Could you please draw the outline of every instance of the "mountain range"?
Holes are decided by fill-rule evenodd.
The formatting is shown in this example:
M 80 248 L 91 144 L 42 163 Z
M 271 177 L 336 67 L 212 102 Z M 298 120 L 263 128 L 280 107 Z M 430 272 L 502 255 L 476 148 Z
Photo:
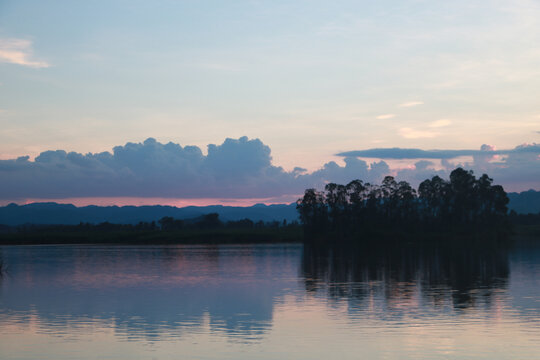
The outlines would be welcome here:
M 125 224 L 135 224 L 142 221 L 147 222 L 156 221 L 166 216 L 172 217 L 176 219 L 187 219 L 194 218 L 211 213 L 217 213 L 222 221 L 231 221 L 249 218 L 255 222 L 260 221 L 268 222 L 276 220 L 282 222 L 283 220 L 294 221 L 298 217 L 295 204 L 285 205 L 287 204 L 272 205 L 258 204 L 248 207 L 239 207 L 215 205 L 198 207 L 194 206 L 183 207 L 163 206 L 158 205 L 150 206 L 89 206 L 79 207 L 69 204 L 62 204 L 50 203 L 34 203 L 23 205 L 10 204 L 4 207 L 0 207 L 0 224 L 13 226 L 25 224 L 79 224 L 80 222 L 97 223 L 107 222 Z
M 217 213 L 222 221 L 232 221 L 248 218 L 254 221 L 285 221 L 289 222 L 298 220 L 298 216 L 295 203 L 271 205 L 259 204 L 247 207 L 221 206 L 223 205 L 178 207 L 157 205 L 151 206 L 89 206 L 79 207 L 69 204 L 50 203 L 33 203 L 24 205 L 10 204 L 0 208 L 0 224 L 12 226 L 27 224 L 77 224 L 81 222 L 96 223 L 109 222 L 113 223 L 134 224 L 143 221 L 147 222 L 156 221 L 166 216 L 178 219 L 188 219 L 211 213 Z M 540 191 L 529 190 L 519 193 L 507 193 L 510 201 L 508 208 L 519 213 L 540 213 Z

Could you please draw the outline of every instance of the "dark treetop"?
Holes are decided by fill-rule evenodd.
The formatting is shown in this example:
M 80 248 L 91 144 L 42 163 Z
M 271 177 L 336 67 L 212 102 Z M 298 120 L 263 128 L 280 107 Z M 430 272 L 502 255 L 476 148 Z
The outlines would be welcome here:
M 303 197 L 297 201 L 297 207 L 304 230 L 307 239 L 326 238 L 341 238 L 356 239 L 382 233 L 388 235 L 448 233 L 476 233 L 488 230 L 498 233 L 504 232 L 508 228 L 507 213 L 508 198 L 502 186 L 492 184 L 493 180 L 485 174 L 477 179 L 472 172 L 457 167 L 450 175 L 450 180 L 445 180 L 437 176 L 422 182 L 417 191 L 404 181 L 398 182 L 391 176 L 385 177 L 381 185 L 374 185 L 357 180 L 352 181 L 346 185 L 331 183 L 326 185 L 324 192 L 320 192 L 314 189 L 307 189 Z

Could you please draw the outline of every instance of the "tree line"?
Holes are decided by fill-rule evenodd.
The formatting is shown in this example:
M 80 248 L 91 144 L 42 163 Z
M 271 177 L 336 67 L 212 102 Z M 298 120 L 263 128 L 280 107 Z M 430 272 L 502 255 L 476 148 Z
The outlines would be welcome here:
M 508 197 L 502 186 L 492 184 L 493 180 L 486 173 L 477 179 L 472 172 L 459 168 L 452 171 L 448 180 L 435 176 L 422 182 L 416 191 L 407 181 L 397 181 L 391 176 L 386 176 L 380 185 L 365 183 L 360 180 L 354 180 L 345 185 L 329 183 L 322 192 L 312 188 L 305 190 L 304 196 L 297 201 L 297 208 L 306 238 L 315 238 L 331 234 L 338 237 L 354 237 L 375 232 L 396 231 L 401 233 L 467 231 L 487 229 L 496 230 L 503 230 L 508 227 L 507 211 Z
M 293 227 L 298 226 L 298 221 L 288 222 L 286 221 L 288 220 L 278 221 L 277 220 L 265 222 L 261 220 L 255 221 L 247 218 L 238 220 L 221 221 L 217 213 L 210 213 L 194 219 L 189 219 L 183 220 L 170 217 L 164 217 L 158 221 L 159 227 L 161 230 L 166 231 L 197 229 L 203 230 L 212 229 L 251 229 L 274 228 Z
M 227 229 L 267 229 L 290 228 L 299 227 L 298 221 L 287 222 L 286 220 L 280 221 L 275 220 L 265 222 L 261 220 L 256 221 L 246 218 L 245 219 L 224 221 L 219 218 L 219 214 L 215 213 L 210 213 L 195 218 L 183 219 L 177 219 L 172 217 L 166 216 L 156 221 L 141 221 L 135 224 L 122 224 L 106 222 L 95 223 L 82 222 L 76 225 L 55 224 L 51 225 L 35 224 L 27 224 L 15 226 L 0 225 L 0 234 L 5 233 L 35 233 L 47 231 L 60 232 L 146 232 L 162 231 L 164 232 L 187 231 Z

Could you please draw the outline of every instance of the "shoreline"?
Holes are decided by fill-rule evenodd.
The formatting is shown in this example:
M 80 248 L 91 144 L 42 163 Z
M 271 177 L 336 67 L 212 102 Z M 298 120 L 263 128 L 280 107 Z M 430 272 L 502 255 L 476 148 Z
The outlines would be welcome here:
M 357 246 L 379 244 L 395 245 L 402 244 L 464 244 L 468 241 L 477 242 L 483 244 L 498 243 L 496 234 L 488 232 L 430 232 L 423 231 L 413 232 L 407 232 L 394 229 L 380 232 L 341 238 L 332 234 L 321 234 L 313 238 L 305 238 L 302 227 L 284 227 L 286 228 L 212 229 L 190 229 L 166 231 L 160 230 L 104 230 L 82 231 L 38 230 L 7 233 L 0 233 L 0 245 L 76 245 L 80 244 L 93 245 L 169 245 L 226 244 L 305 243 L 353 245 Z M 510 233 L 505 234 L 502 238 L 515 239 L 529 239 L 528 241 L 540 241 L 540 225 L 515 225 Z
M 303 243 L 303 234 L 301 229 L 224 229 L 220 230 L 158 231 L 107 231 L 75 232 L 43 231 L 0 234 L 0 245 L 67 245 L 71 244 L 122 245 L 155 245 L 208 244 L 243 244 L 252 243 L 256 244 L 265 243 Z

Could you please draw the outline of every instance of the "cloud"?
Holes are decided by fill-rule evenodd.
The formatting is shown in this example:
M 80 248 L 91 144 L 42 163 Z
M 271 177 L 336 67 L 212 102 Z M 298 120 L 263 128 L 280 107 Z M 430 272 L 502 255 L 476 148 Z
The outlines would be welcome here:
M 473 156 L 477 155 L 481 156 L 490 155 L 508 155 L 514 153 L 523 153 L 540 154 L 540 144 L 533 143 L 520 145 L 513 149 L 503 150 L 496 150 L 492 145 L 482 145 L 480 150 L 425 150 L 410 148 L 378 148 L 343 152 L 336 154 L 337 156 L 348 157 L 359 157 L 385 159 L 452 159 L 464 156 Z
M 32 60 L 32 43 L 30 40 L 10 38 L 11 39 L 0 39 L 0 62 L 9 63 L 36 68 L 45 68 L 51 66 L 46 62 Z
M 440 135 L 440 133 L 431 131 L 419 130 L 417 130 L 410 128 L 405 127 L 400 129 L 399 132 L 401 136 L 408 139 L 429 138 L 431 138 L 436 137 Z
M 394 118 L 397 115 L 393 114 L 384 114 L 382 115 L 376 116 L 376 119 L 382 120 Z
M 421 101 L 411 101 L 409 102 L 405 102 L 399 105 L 399 107 L 412 107 L 425 104 Z
M 428 126 L 431 128 L 437 128 L 444 127 L 448 126 L 452 124 L 452 121 L 445 119 L 441 119 L 431 122 Z
M 499 183 L 514 189 L 540 188 L 540 144 L 524 144 L 509 150 L 497 150 L 489 145 L 483 145 L 481 150 L 428 150 L 395 148 L 387 149 L 372 149 L 342 153 L 344 165 L 331 161 L 311 173 L 300 167 L 288 171 L 272 164 L 271 149 L 260 140 L 243 137 L 237 139 L 226 139 L 221 145 L 210 144 L 206 155 L 197 146 L 183 146 L 171 142 L 164 144 L 150 138 L 141 143 L 130 143 L 114 147 L 112 152 L 92 153 L 84 154 L 59 150 L 44 151 L 32 161 L 28 156 L 7 160 L 0 160 L 0 200 L 39 199 L 138 197 L 173 198 L 228 198 L 232 199 L 253 198 L 267 198 L 302 194 L 305 189 L 313 187 L 321 189 L 329 182 L 346 183 L 356 178 L 367 182 L 379 183 L 385 175 L 396 174 L 398 179 L 410 181 L 416 187 L 420 181 L 434 175 L 446 177 L 456 165 L 449 162 L 453 158 L 467 155 L 472 157 L 472 162 L 460 165 L 474 170 L 478 174 L 486 172 Z M 406 169 L 392 169 L 383 159 L 419 159 L 414 165 Z M 444 169 L 435 169 L 435 162 L 423 159 L 442 159 Z M 381 159 L 369 164 L 358 157 Z
M 322 187 L 329 181 L 348 181 L 354 178 L 361 178 L 379 182 L 389 170 L 384 162 L 367 165 L 364 161 L 354 158 L 345 158 L 345 167 L 332 162 L 326 164 L 319 170 L 309 174 L 304 168 L 298 167 L 289 172 L 280 167 L 272 165 L 271 149 L 259 140 L 242 137 L 238 139 L 226 139 L 221 145 L 209 144 L 207 155 L 197 146 L 183 146 L 171 142 L 163 144 L 150 137 L 142 143 L 130 143 L 114 147 L 112 152 L 81 154 L 62 150 L 44 151 L 32 161 L 27 156 L 9 160 L 0 160 L 0 199 L 37 198 L 48 199 L 78 197 L 163 197 L 186 198 L 262 198 L 302 193 L 308 187 Z
M 532 188 L 540 189 L 540 144 L 533 143 L 519 145 L 512 149 L 498 150 L 493 146 L 485 144 L 481 146 L 480 150 L 429 150 L 394 148 L 383 148 L 344 152 L 336 155 L 347 158 L 358 157 L 384 159 L 397 159 L 401 160 L 408 159 L 440 159 L 444 169 L 435 169 L 434 163 L 425 160 L 416 162 L 413 168 L 397 170 L 396 175 L 397 179 L 409 181 L 415 186 L 422 180 L 435 175 L 447 178 L 451 170 L 458 166 L 473 170 L 477 174 L 486 173 L 494 179 L 496 183 L 504 185 L 507 190 L 514 191 L 520 191 Z M 451 163 L 450 160 L 464 156 L 472 156 L 472 162 L 459 164 Z
M 462 156 L 472 155 L 470 154 L 475 150 L 428 150 L 400 148 L 376 148 L 372 149 L 349 151 L 336 154 L 337 156 L 350 157 L 379 158 L 377 159 L 450 159 Z
M 448 177 L 448 170 L 438 170 L 434 169 L 435 165 L 432 161 L 421 160 L 421 161 L 416 162 L 412 168 L 408 168 L 397 171 L 396 176 L 399 180 L 404 180 L 409 182 L 415 186 L 419 186 L 417 185 L 424 180 L 432 177 L 437 175 L 443 178 Z
M 318 187 L 329 182 L 343 183 L 347 183 L 354 179 L 361 179 L 368 182 L 377 183 L 381 181 L 384 177 L 390 173 L 390 167 L 383 161 L 375 162 L 368 165 L 366 162 L 355 157 L 347 157 L 343 160 L 345 161 L 345 166 L 340 166 L 334 161 L 327 163 L 320 169 L 310 174 L 304 176 L 308 183 L 320 184 Z

